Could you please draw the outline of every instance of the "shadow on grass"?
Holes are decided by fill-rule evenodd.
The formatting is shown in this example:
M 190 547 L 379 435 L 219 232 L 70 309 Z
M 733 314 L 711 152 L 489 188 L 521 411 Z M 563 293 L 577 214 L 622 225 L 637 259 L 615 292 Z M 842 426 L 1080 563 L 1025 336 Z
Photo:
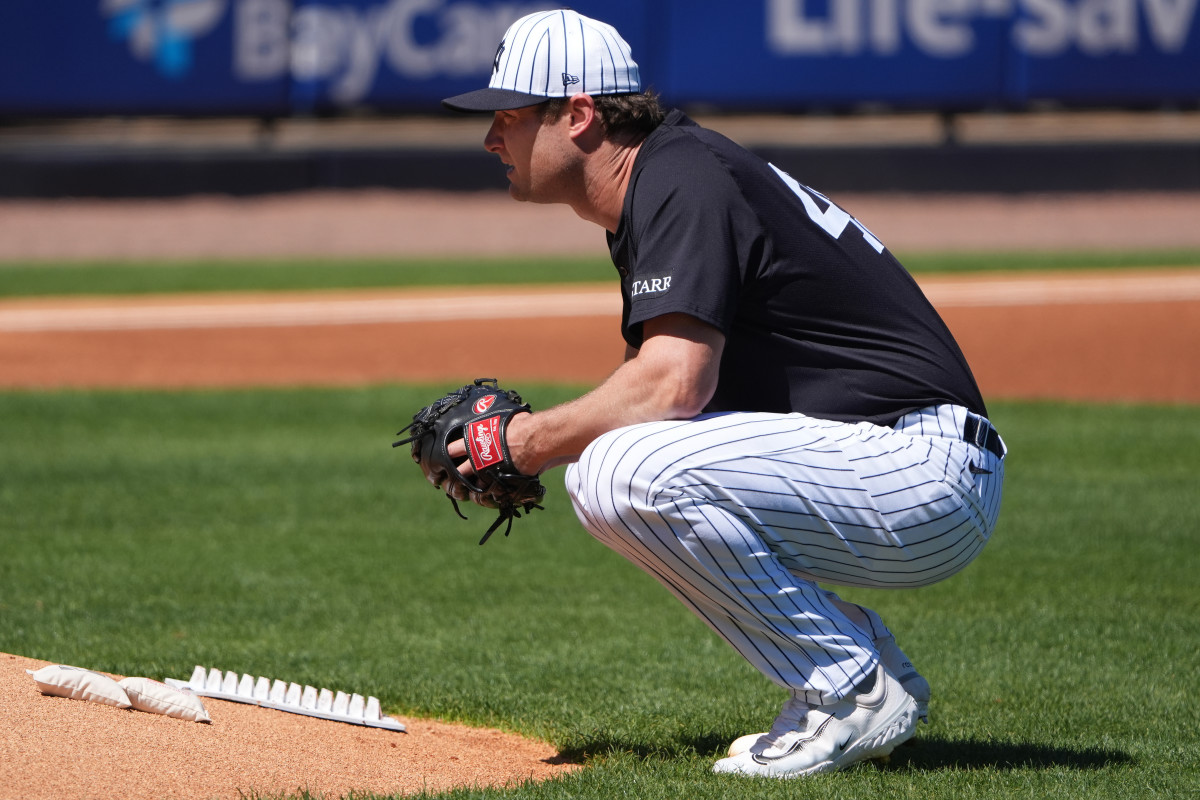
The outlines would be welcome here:
M 986 741 L 971 739 L 949 739 L 922 736 L 899 748 L 892 754 L 889 766 L 920 770 L 1033 769 L 1063 768 L 1081 770 L 1093 770 L 1115 765 L 1133 764 L 1133 757 L 1122 751 L 1097 748 L 1072 748 L 1033 743 Z
M 1034 743 L 1004 742 L 921 736 L 898 748 L 892 755 L 885 768 L 930 771 L 1011 770 L 1022 769 L 1056 769 L 1095 770 L 1114 765 L 1132 764 L 1135 760 L 1126 752 L 1105 749 L 1057 747 Z M 631 753 L 639 758 L 666 759 L 695 755 L 713 754 L 717 758 L 722 756 L 728 744 L 727 739 L 712 736 L 655 745 L 635 744 L 602 737 L 565 750 L 555 760 L 564 763 L 581 763 L 594 756 L 616 752 Z

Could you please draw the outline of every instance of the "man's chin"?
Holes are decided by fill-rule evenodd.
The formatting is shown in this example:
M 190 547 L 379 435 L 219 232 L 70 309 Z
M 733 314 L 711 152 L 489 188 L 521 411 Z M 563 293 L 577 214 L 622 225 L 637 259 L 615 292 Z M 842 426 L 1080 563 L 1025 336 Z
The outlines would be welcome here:
M 508 186 L 508 192 L 511 198 L 518 201 L 536 204 L 553 204 L 561 202 L 557 199 L 544 192 L 535 193 L 530 187 L 518 185 L 510 182 Z
M 508 188 L 508 192 L 511 198 L 520 202 L 541 203 L 548 203 L 553 201 L 551 201 L 535 197 L 527 190 L 516 186 L 511 183 Z

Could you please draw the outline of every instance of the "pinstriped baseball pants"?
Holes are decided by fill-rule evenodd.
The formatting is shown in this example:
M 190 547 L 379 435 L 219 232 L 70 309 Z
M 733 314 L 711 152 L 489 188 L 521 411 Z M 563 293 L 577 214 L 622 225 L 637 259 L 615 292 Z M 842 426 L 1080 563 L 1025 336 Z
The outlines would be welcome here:
M 592 535 L 659 581 L 769 679 L 810 703 L 820 706 L 840 699 L 872 671 L 879 658 L 871 639 L 880 635 L 858 610 L 817 586 L 817 582 L 864 587 L 917 587 L 937 582 L 958 572 L 979 554 L 995 527 L 1001 499 L 1004 459 L 962 440 L 967 410 L 946 404 L 908 414 L 893 428 L 819 420 L 799 414 L 735 413 L 703 416 L 694 420 L 654 422 L 617 429 L 598 438 L 567 471 L 566 483 L 580 521 Z

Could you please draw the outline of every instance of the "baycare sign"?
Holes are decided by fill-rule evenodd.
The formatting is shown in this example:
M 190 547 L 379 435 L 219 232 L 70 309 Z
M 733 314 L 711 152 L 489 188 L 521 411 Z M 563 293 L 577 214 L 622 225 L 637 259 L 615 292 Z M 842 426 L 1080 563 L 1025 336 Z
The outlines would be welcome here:
M 314 105 L 346 106 L 374 102 L 404 104 L 409 97 L 420 96 L 430 99 L 455 89 L 455 82 L 470 76 L 472 89 L 489 74 L 497 43 L 514 19 L 554 4 L 453 2 L 446 0 L 389 0 L 385 2 L 309 2 L 297 0 L 286 29 L 288 59 L 273 66 L 301 87 L 301 94 Z M 240 34 L 249 53 L 278 35 L 269 15 L 248 13 Z M 245 4 L 262 6 L 287 0 L 240 0 Z

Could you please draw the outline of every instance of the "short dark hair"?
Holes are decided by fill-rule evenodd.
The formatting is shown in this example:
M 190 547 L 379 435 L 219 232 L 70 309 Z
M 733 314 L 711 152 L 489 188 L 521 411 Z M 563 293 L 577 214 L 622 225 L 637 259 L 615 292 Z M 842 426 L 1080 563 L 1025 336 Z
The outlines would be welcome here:
M 653 90 L 639 93 L 593 96 L 597 114 L 607 139 L 624 141 L 630 144 L 638 144 L 663 122 L 666 113 Z M 567 104 L 567 98 L 555 98 L 547 102 L 542 119 L 552 120 L 561 116 Z

